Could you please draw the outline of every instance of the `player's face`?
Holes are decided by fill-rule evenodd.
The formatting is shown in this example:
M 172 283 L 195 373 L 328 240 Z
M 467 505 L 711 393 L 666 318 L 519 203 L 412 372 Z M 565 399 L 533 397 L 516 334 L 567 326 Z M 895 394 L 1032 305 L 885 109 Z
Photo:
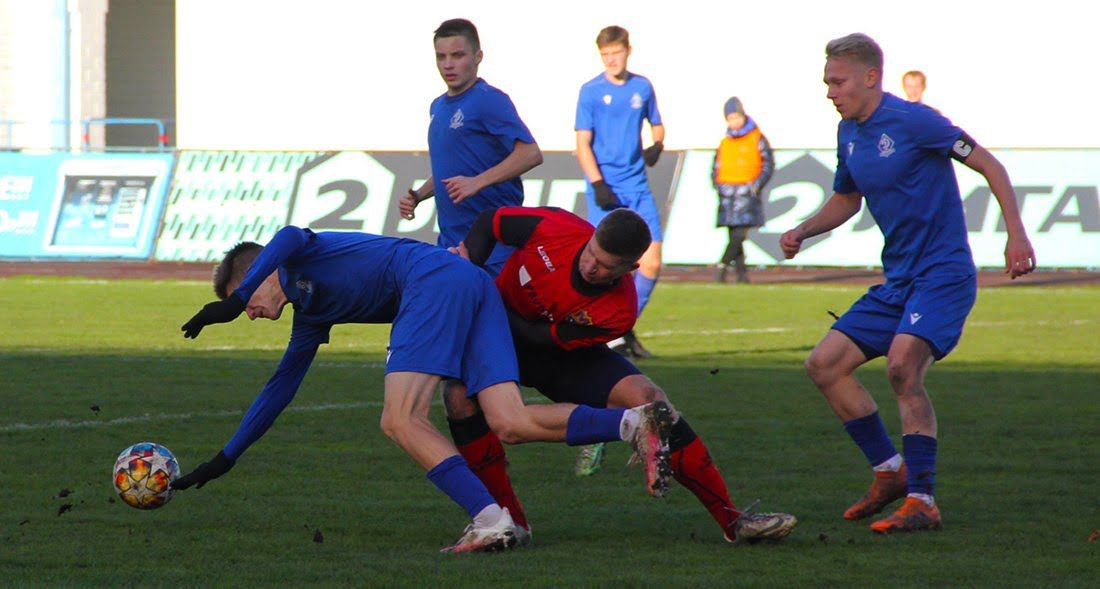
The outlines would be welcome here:
M 449 95 L 456 95 L 465 91 L 477 81 L 478 69 L 483 53 L 479 50 L 475 52 L 470 42 L 464 36 L 440 37 L 435 42 L 435 48 L 437 67 L 440 74 L 447 86 Z
M 733 112 L 726 116 L 728 128 L 735 131 L 742 128 L 746 122 L 746 116 L 737 112 Z
M 579 270 L 584 280 L 590 284 L 597 285 L 603 285 L 611 283 L 637 268 L 639 265 L 607 252 L 600 247 L 595 237 L 591 237 L 581 253 L 579 264 Z
M 601 58 L 605 68 L 605 75 L 610 78 L 622 78 L 626 71 L 628 58 L 631 52 L 630 48 L 621 43 L 616 43 L 599 48 Z
M 245 311 L 251 321 L 260 318 L 275 320 L 280 318 L 283 309 L 288 302 L 287 298 L 280 285 L 277 272 L 273 272 L 254 292 L 245 307 Z
M 924 89 L 924 85 L 919 77 L 915 76 L 907 76 L 903 78 L 903 88 L 908 101 L 913 102 L 921 102 Z
M 879 73 L 877 69 L 844 57 L 827 58 L 824 75 L 824 82 L 827 86 L 827 96 L 843 119 L 852 119 L 862 121 L 869 117 L 877 106 L 880 93 L 878 86 Z

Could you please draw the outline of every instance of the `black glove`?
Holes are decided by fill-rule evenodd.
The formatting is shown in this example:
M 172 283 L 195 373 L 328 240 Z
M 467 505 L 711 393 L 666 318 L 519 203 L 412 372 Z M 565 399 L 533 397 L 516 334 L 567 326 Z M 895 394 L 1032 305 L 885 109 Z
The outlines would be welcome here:
M 225 299 L 207 304 L 200 311 L 181 327 L 181 331 L 185 332 L 183 337 L 194 339 L 206 325 L 231 322 L 245 310 L 245 304 L 238 297 L 231 295 Z
M 651 167 L 656 164 L 663 150 L 663 142 L 656 142 L 648 148 L 643 151 L 643 158 L 647 166 Z
M 592 185 L 595 195 L 595 201 L 600 208 L 606 211 L 615 209 L 623 206 L 617 195 L 612 190 L 603 180 L 596 180 Z
M 199 488 L 203 487 L 209 481 L 219 477 L 228 472 L 235 464 L 235 460 L 231 459 L 225 455 L 223 451 L 220 451 L 212 460 L 201 464 L 191 472 L 178 478 L 170 483 L 170 487 L 175 490 L 183 490 L 195 485 Z

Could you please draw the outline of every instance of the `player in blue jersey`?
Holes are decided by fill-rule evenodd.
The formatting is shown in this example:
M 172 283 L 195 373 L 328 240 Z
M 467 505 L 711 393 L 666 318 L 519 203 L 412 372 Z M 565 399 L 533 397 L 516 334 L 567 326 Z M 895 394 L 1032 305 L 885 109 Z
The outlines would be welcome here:
M 665 133 L 652 84 L 647 78 L 627 71 L 628 59 L 632 50 L 627 29 L 612 25 L 599 31 L 596 42 L 605 70 L 581 87 L 575 117 L 576 151 L 579 164 L 587 179 L 587 206 L 589 223 L 597 226 L 607 213 L 619 207 L 627 207 L 638 213 L 648 224 L 652 238 L 651 245 L 639 261 L 639 267 L 634 272 L 639 318 L 646 305 L 659 278 L 663 237 L 660 216 L 645 173 L 645 165 L 656 165 L 662 151 Z M 578 456 L 575 472 L 578 476 L 587 476 L 597 471 L 602 463 L 603 445 L 583 447 Z M 610 347 L 627 356 L 647 359 L 652 354 L 639 342 L 632 328 L 624 336 L 609 343 Z M 653 143 L 643 150 L 641 134 L 643 122 L 648 120 Z
M 477 399 L 494 431 L 506 443 L 566 440 L 571 446 L 619 439 L 630 440 L 648 466 L 667 450 L 667 426 L 658 422 L 669 407 L 658 403 L 634 409 L 604 410 L 565 404 L 523 406 L 518 387 L 518 368 L 505 310 L 491 278 L 480 269 L 441 248 L 411 240 L 356 233 L 315 232 L 291 226 L 281 229 L 266 247 L 248 241 L 232 248 L 214 272 L 214 288 L 219 300 L 208 304 L 182 327 L 185 337 L 196 338 L 205 325 L 232 321 L 245 311 L 250 319 L 278 319 L 287 303 L 295 307 L 289 345 L 275 372 L 248 411 L 236 433 L 216 456 L 171 484 L 177 490 L 203 484 L 226 473 L 252 443 L 260 438 L 294 397 L 321 344 L 328 342 L 331 326 L 343 323 L 392 323 L 381 422 L 382 430 L 427 472 L 428 479 L 468 512 L 473 521 L 450 551 L 498 551 L 517 545 L 517 531 L 509 512 L 498 505 L 455 448 L 429 421 L 429 409 L 441 377 L 460 378 Z
M 579 94 L 575 122 L 577 159 L 588 181 L 587 190 L 588 221 L 596 226 L 611 209 L 627 206 L 643 217 L 649 226 L 654 241 L 641 259 L 634 275 L 640 317 L 659 278 L 663 237 L 659 213 L 645 173 L 645 166 L 655 166 L 662 151 L 665 133 L 652 84 L 647 78 L 628 71 L 627 64 L 631 51 L 628 31 L 619 26 L 609 26 L 599 32 L 596 41 L 605 70 L 582 86 Z M 624 354 L 647 359 L 651 355 L 630 331 L 623 339 L 609 344 Z M 653 144 L 643 150 L 641 133 L 644 121 L 649 121 Z
M 466 19 L 452 19 L 442 23 L 433 34 L 437 67 L 448 89 L 431 103 L 428 138 L 431 176 L 423 185 L 410 191 L 399 200 L 400 215 L 411 220 L 418 203 L 435 195 L 439 233 L 438 245 L 446 248 L 454 247 L 464 238 L 478 215 L 485 210 L 522 205 L 524 193 L 520 175 L 542 163 L 541 151 L 507 95 L 478 77 L 478 68 L 483 56 L 476 27 Z M 492 271 L 499 271 L 512 249 L 502 246 L 494 251 L 487 266 Z
M 844 512 L 845 519 L 858 520 L 879 512 L 895 500 L 906 497 L 904 504 L 893 514 L 870 525 L 878 533 L 941 528 L 942 518 L 934 499 L 938 428 L 936 416 L 924 385 L 927 369 L 954 349 L 976 297 L 976 271 L 967 238 L 963 207 L 952 161 L 959 161 L 983 175 L 999 204 L 1007 232 L 1006 271 L 1013 279 L 1033 271 L 1036 262 L 1006 170 L 993 155 L 932 108 L 903 100 L 882 90 L 883 54 L 878 45 L 867 35 L 854 34 L 828 42 L 824 78 L 829 97 L 842 118 L 838 130 L 837 164 L 833 194 L 818 212 L 781 236 L 781 245 L 788 260 L 797 254 L 804 240 L 838 227 L 859 212 L 863 198 L 884 235 L 883 264 L 886 283 L 873 287 L 836 321 L 805 362 L 807 372 L 872 466 L 876 477 L 867 493 Z M 854 376 L 856 368 L 879 356 L 886 356 L 886 372 L 898 402 L 902 431 L 902 455 L 898 453 L 886 431 L 873 398 Z

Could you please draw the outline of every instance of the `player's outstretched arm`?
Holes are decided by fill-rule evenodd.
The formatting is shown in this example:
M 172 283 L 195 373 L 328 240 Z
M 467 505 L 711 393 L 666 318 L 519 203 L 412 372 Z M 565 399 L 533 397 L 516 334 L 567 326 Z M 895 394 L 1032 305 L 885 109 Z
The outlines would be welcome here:
M 227 473 L 236 464 L 234 460 L 225 455 L 224 451 L 220 451 L 210 461 L 202 463 L 191 472 L 172 481 L 170 485 L 172 489 L 183 490 L 195 486 L 199 488 L 203 487 L 206 483 Z
M 1008 235 L 1005 251 L 1006 273 L 1010 274 L 1012 279 L 1032 272 L 1037 264 L 1034 251 L 1024 228 L 1020 211 L 1008 174 L 1003 165 L 987 149 L 975 144 L 973 150 L 963 163 L 984 176 L 999 205 Z
M 818 212 L 781 236 L 780 245 L 783 250 L 786 259 L 791 259 L 800 251 L 801 245 L 804 240 L 829 231 L 841 225 L 853 216 L 860 210 L 862 195 L 858 193 L 834 193 Z
M 231 322 L 239 316 L 245 309 L 246 303 L 232 293 L 226 299 L 209 303 L 180 328 L 186 338 L 195 339 L 206 325 Z

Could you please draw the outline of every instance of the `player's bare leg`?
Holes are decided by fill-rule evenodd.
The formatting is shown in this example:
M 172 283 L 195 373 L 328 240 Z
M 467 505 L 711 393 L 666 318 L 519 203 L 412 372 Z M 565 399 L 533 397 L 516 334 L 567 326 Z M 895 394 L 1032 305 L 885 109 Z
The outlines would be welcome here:
M 453 443 L 434 427 L 429 419 L 430 407 L 440 380 L 440 376 L 411 372 L 396 372 L 385 375 L 385 385 L 384 406 L 381 419 L 381 426 L 384 433 L 399 446 L 423 468 L 429 470 L 447 458 L 459 454 Z
M 430 407 L 440 380 L 440 376 L 410 372 L 394 372 L 386 375 L 384 402 L 381 423 L 383 431 L 421 466 L 428 472 L 428 478 L 446 494 L 466 509 L 473 521 L 466 528 L 457 543 L 444 552 L 493 551 L 505 550 L 519 544 L 516 527 L 507 509 L 501 507 L 468 467 L 455 446 L 432 425 L 428 418 Z
M 524 510 L 514 490 L 507 468 L 507 460 L 505 450 L 499 438 L 490 428 L 478 404 L 466 396 L 467 389 L 461 381 L 443 378 L 442 384 L 444 404 L 447 412 L 449 429 L 456 446 L 474 474 L 483 482 L 497 503 L 509 511 L 514 521 L 519 545 L 524 546 L 531 542 L 531 529 Z
M 812 351 L 805 364 L 808 375 L 822 393 L 830 407 L 841 420 L 855 441 L 869 458 L 874 471 L 874 478 L 866 493 L 844 511 L 843 518 L 850 520 L 862 519 L 878 513 L 891 503 L 905 496 L 907 490 L 905 465 L 885 434 L 875 401 L 861 383 L 854 376 L 855 369 L 867 361 L 866 355 L 843 333 L 831 329 Z
M 938 425 L 933 407 L 924 385 L 925 376 L 934 361 L 932 350 L 925 340 L 909 334 L 899 334 L 894 338 L 887 356 L 887 374 L 897 400 L 902 424 L 904 452 L 907 464 L 907 501 L 893 514 L 870 525 L 874 532 L 884 533 L 942 528 L 942 518 L 934 499 L 934 482 Z

